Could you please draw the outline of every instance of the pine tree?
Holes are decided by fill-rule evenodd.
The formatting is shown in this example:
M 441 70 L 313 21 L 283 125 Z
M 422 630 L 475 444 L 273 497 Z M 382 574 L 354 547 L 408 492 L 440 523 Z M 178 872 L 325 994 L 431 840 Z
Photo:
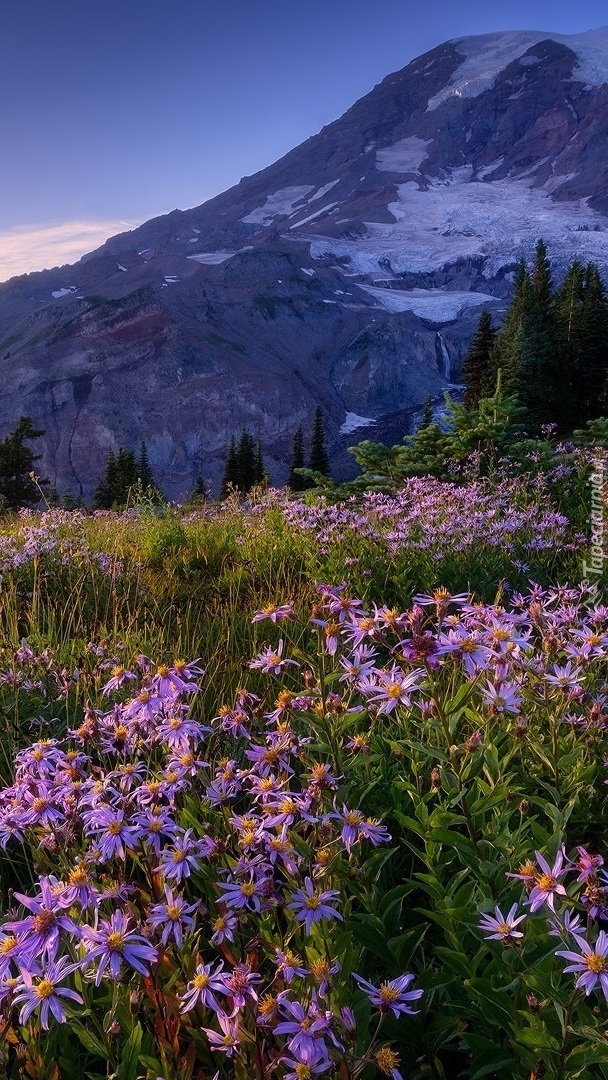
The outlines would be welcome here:
M 320 404 L 315 411 L 312 430 L 309 464 L 310 469 L 324 475 L 329 475 L 329 462 L 325 444 L 325 435 L 322 410 Z
M 136 464 L 137 476 L 143 490 L 145 491 L 150 488 L 155 489 L 157 488 L 150 466 L 146 444 L 144 440 L 141 440 L 139 455 Z
M 491 315 L 485 308 L 480 316 L 475 334 L 470 347 L 463 361 L 461 374 L 462 380 L 465 385 L 464 402 L 465 408 L 472 408 L 476 406 L 483 395 L 492 367 L 492 351 L 497 332 L 493 325 Z
M 598 418 L 602 412 L 599 401 L 601 390 L 605 383 L 608 375 L 608 301 L 605 287 L 596 264 L 590 262 L 585 271 L 583 308 L 582 315 L 582 345 L 580 362 L 575 369 L 575 386 L 579 408 L 579 423 L 584 424 L 589 420 Z
M 261 444 L 260 440 L 257 440 L 254 458 L 253 473 L 254 478 L 252 486 L 259 486 L 264 484 L 267 478 L 265 472 Z
M 491 363 L 482 389 L 484 396 L 492 395 L 495 387 L 498 371 L 502 371 L 502 383 L 504 391 L 509 394 L 516 392 L 521 364 L 521 350 L 524 326 L 527 320 L 527 313 L 531 288 L 530 280 L 524 258 L 518 262 L 514 277 L 513 296 L 505 316 L 501 330 L 496 336 L 491 356 Z
M 116 460 L 116 479 L 115 502 L 119 505 L 123 506 L 128 502 L 131 493 L 137 484 L 138 478 L 137 464 L 134 453 L 121 448 L 118 453 Z
M 237 450 L 237 486 L 239 491 L 245 494 L 250 491 L 255 482 L 255 470 L 256 466 L 255 455 L 255 444 L 253 436 L 247 429 L 243 428 Z
M 32 477 L 34 462 L 39 460 L 40 455 L 36 455 L 29 446 L 24 445 L 25 441 L 39 438 L 45 434 L 43 430 L 35 428 L 30 416 L 22 416 L 13 431 L 0 442 L 0 504 L 9 509 L 14 509 L 39 502 L 40 496 L 40 487 L 47 483 L 46 479 L 35 482 Z
M 430 392 L 428 393 L 423 404 L 423 408 L 418 426 L 418 430 L 428 427 L 432 424 L 433 420 L 432 400 Z
M 232 490 L 238 489 L 238 462 L 236 445 L 234 435 L 231 440 L 226 460 L 220 491 L 220 499 L 224 499 L 230 494 Z
M 113 451 L 110 450 L 107 457 L 104 472 L 93 495 L 93 507 L 96 509 L 111 509 L 113 504 L 116 487 L 116 459 Z
M 288 481 L 289 488 L 294 492 L 302 491 L 309 487 L 309 481 L 304 477 L 298 474 L 295 470 L 305 468 L 304 445 L 304 436 L 302 427 L 298 427 L 294 435 L 292 457 Z

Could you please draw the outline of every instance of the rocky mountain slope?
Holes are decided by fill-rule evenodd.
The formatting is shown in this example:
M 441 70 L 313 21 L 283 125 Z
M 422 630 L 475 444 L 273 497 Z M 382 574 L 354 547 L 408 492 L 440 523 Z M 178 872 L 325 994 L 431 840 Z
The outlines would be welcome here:
M 608 28 L 568 37 L 540 32 L 508 32 L 448 41 L 390 75 L 337 120 L 266 169 L 197 208 L 168 214 L 112 239 L 74 265 L 15 278 L 0 286 L 0 432 L 26 412 L 46 429 L 42 469 L 77 494 L 90 495 L 110 448 L 136 447 L 144 436 L 153 468 L 169 497 L 184 495 L 198 473 L 217 483 L 231 435 L 246 425 L 260 437 L 273 480 L 285 481 L 294 428 L 309 424 L 318 401 L 326 411 L 329 442 L 337 449 L 361 437 L 375 437 L 413 414 L 429 392 L 437 397 L 454 378 L 481 308 L 487 304 L 499 317 L 510 289 L 515 261 L 544 236 L 557 274 L 577 255 L 608 268 Z

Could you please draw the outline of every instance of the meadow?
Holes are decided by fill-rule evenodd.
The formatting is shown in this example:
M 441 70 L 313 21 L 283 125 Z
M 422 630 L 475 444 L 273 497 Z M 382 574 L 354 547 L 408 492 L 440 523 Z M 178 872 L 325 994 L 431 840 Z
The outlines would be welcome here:
M 310 492 L 299 499 L 274 490 L 197 506 L 159 507 L 143 501 L 121 513 L 51 510 L 5 515 L 0 535 L 0 1047 L 3 1075 L 45 1080 L 79 1077 L 125 1080 L 280 1080 L 406 1078 L 608 1078 L 608 879 L 605 862 L 608 611 L 598 590 L 580 584 L 587 536 L 589 457 L 582 453 L 526 474 L 413 478 L 393 494 L 365 493 L 337 502 Z

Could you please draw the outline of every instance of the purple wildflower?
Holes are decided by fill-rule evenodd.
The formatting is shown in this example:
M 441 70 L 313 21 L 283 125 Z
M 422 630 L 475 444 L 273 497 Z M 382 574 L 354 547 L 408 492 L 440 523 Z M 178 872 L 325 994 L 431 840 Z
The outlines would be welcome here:
M 357 974 L 353 974 L 353 977 L 366 994 L 372 1004 L 385 1013 L 391 1011 L 397 1019 L 401 1014 L 415 1014 L 418 1010 L 411 1009 L 409 1002 L 417 1000 L 424 994 L 422 989 L 408 991 L 407 988 L 414 978 L 414 974 L 405 974 L 393 980 L 384 982 L 379 988 L 370 983 Z
M 35 1011 L 40 1007 L 40 1021 L 43 1029 L 48 1030 L 50 1015 L 59 1023 L 65 1022 L 66 1016 L 61 999 L 69 999 L 83 1005 L 83 999 L 77 992 L 61 985 L 62 981 L 79 966 L 71 963 L 68 957 L 63 957 L 56 961 L 48 964 L 41 973 L 32 973 L 22 968 L 20 981 L 17 985 L 17 993 L 14 998 L 15 1004 L 23 1003 L 19 1016 L 19 1024 L 25 1024 Z
M 525 913 L 515 919 L 518 907 L 515 903 L 511 908 L 506 917 L 504 917 L 501 910 L 497 905 L 495 908 L 495 916 L 484 914 L 479 924 L 479 929 L 486 931 L 486 940 L 498 940 L 509 942 L 516 938 L 523 938 L 523 933 L 514 929 L 517 925 L 525 919 Z
M 555 954 L 572 962 L 564 969 L 565 973 L 577 973 L 579 976 L 576 982 L 576 989 L 583 989 L 588 996 L 598 983 L 608 1002 L 608 934 L 604 931 L 600 931 L 593 947 L 583 938 L 579 935 L 574 939 L 581 950 L 580 954 L 569 951 L 557 951 Z
M 192 979 L 188 984 L 185 992 L 180 999 L 182 1004 L 181 1009 L 182 1013 L 188 1012 L 199 1005 L 217 1012 L 221 1012 L 221 1006 L 214 992 L 225 993 L 225 985 L 223 977 L 223 965 L 220 960 L 214 972 L 211 964 L 199 964 Z
M 102 920 L 98 931 L 86 926 L 83 937 L 87 948 L 87 960 L 99 960 L 98 968 L 94 985 L 99 985 L 107 968 L 112 979 L 119 979 L 123 961 L 142 975 L 148 975 L 148 964 L 157 960 L 157 951 L 144 936 L 129 929 L 130 918 L 120 911 L 116 911 L 109 920 Z
M 309 934 L 314 923 L 326 918 L 336 918 L 342 921 L 342 916 L 332 905 L 339 896 L 339 892 L 335 890 L 317 891 L 310 877 L 306 877 L 303 889 L 297 889 L 292 896 L 292 901 L 285 906 L 294 912 L 294 917 L 297 921 L 304 922 L 307 935 Z

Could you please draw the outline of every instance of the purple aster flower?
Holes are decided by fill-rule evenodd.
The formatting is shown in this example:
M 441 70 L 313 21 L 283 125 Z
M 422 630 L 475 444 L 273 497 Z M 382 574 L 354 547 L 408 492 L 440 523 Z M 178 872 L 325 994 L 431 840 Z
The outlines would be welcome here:
M 238 917 L 228 914 L 217 916 L 212 925 L 214 931 L 210 940 L 212 944 L 219 945 L 226 941 L 233 942 L 236 929 L 238 925 Z
M 84 928 L 83 938 L 87 949 L 87 961 L 99 959 L 98 968 L 94 984 L 98 987 L 107 968 L 111 978 L 118 979 L 120 975 L 123 961 L 139 973 L 145 976 L 149 974 L 147 964 L 157 961 L 157 951 L 144 936 L 129 929 L 131 919 L 120 911 L 116 911 L 109 920 L 102 920 L 97 931 L 89 927 Z
M 255 660 L 250 661 L 249 666 L 252 669 L 258 669 L 267 674 L 279 675 L 283 670 L 286 664 L 290 664 L 295 666 L 299 666 L 296 661 L 283 658 L 284 641 L 281 639 L 275 648 L 268 646 L 259 653 Z
M 388 714 L 401 704 L 409 707 L 411 703 L 411 693 L 419 688 L 421 678 L 425 676 L 424 670 L 419 668 L 406 674 L 395 665 L 388 672 L 378 671 L 377 675 L 378 683 L 369 685 L 362 683 L 361 688 L 369 697 L 370 703 L 379 703 L 378 713 Z
M 604 863 L 603 857 L 599 855 L 593 856 L 582 846 L 577 846 L 578 857 L 575 864 L 579 872 L 577 879 L 580 882 L 589 880 L 590 877 L 595 877 L 596 871 L 602 867 Z
M 61 999 L 69 999 L 83 1005 L 83 998 L 76 992 L 60 984 L 80 965 L 71 963 L 68 957 L 63 957 L 56 961 L 48 964 L 41 973 L 34 973 L 22 969 L 14 1000 L 15 1004 L 23 1003 L 19 1016 L 19 1023 L 24 1024 L 39 1007 L 41 1025 L 44 1030 L 48 1029 L 50 1015 L 59 1023 L 66 1022 L 66 1016 Z
M 219 897 L 219 902 L 224 903 L 227 908 L 238 910 L 243 909 L 260 912 L 261 908 L 261 900 L 265 896 L 267 876 L 256 876 L 252 874 L 249 879 L 237 882 L 216 883 L 218 889 L 222 890 L 223 895 Z
M 161 941 L 164 946 L 168 945 L 169 938 L 173 938 L 177 946 L 181 947 L 183 939 L 183 933 L 193 930 L 195 923 L 192 913 L 197 910 L 199 904 L 186 905 L 183 896 L 175 893 L 165 884 L 165 902 L 154 905 L 151 909 L 147 922 L 154 930 L 162 927 Z
M 125 859 L 127 850 L 133 850 L 137 845 L 141 831 L 125 821 L 125 814 L 123 810 L 105 807 L 101 809 L 91 811 L 87 816 L 86 833 L 93 838 L 94 843 L 99 852 L 100 861 L 106 862 L 113 858 Z
M 239 1009 L 244 1008 L 248 1000 L 257 1001 L 258 997 L 254 987 L 263 980 L 258 973 L 251 971 L 249 964 L 237 964 L 230 973 L 225 972 L 222 977 L 222 992 L 230 998 L 232 1003 L 232 1015 Z
M 291 902 L 285 906 L 293 911 L 295 920 L 305 923 L 306 934 L 309 934 L 314 923 L 326 918 L 336 918 L 342 921 L 342 916 L 332 905 L 339 896 L 339 892 L 335 890 L 320 891 L 316 889 L 310 877 L 306 877 L 303 889 L 297 889 L 293 894 Z
M 82 930 L 68 915 L 53 891 L 52 879 L 44 877 L 40 879 L 40 894 L 33 898 L 14 892 L 14 897 L 33 914 L 22 919 L 7 921 L 2 928 L 18 934 L 27 934 L 27 948 L 30 956 L 54 959 L 57 953 L 62 930 L 76 938 L 81 938 Z
M 401 1014 L 413 1014 L 419 1011 L 411 1008 L 408 1003 L 419 999 L 424 994 L 422 989 L 408 991 L 407 988 L 415 977 L 413 974 L 405 974 L 393 980 L 385 982 L 378 988 L 355 973 L 353 977 L 366 994 L 372 1004 L 383 1012 L 392 1012 L 397 1019 Z
M 300 1002 L 290 1000 L 285 992 L 278 995 L 278 1001 L 281 1009 L 289 1018 L 281 1021 L 273 1028 L 274 1034 L 280 1034 L 290 1036 L 287 1046 L 291 1053 L 305 1063 L 323 1057 L 327 1057 L 324 1038 L 328 1028 L 328 1019 L 324 1012 L 320 1011 L 314 1000 L 305 1008 Z
M 223 977 L 224 971 L 223 964 L 220 960 L 214 972 L 212 964 L 199 964 L 192 979 L 188 984 L 185 992 L 180 999 L 182 1004 L 181 1009 L 182 1013 L 188 1012 L 198 1006 L 209 1008 L 216 1012 L 221 1012 L 221 1006 L 216 996 L 216 992 L 225 993 L 225 983 Z
M 180 882 L 191 875 L 192 870 L 198 870 L 201 854 L 200 843 L 192 838 L 193 829 L 188 829 L 180 836 L 176 836 L 173 845 L 163 849 L 159 859 L 159 865 L 156 870 L 162 872 L 166 879 L 173 880 Z
M 289 950 L 285 951 L 275 947 L 275 954 L 274 963 L 277 969 L 277 974 L 280 974 L 288 985 L 293 981 L 294 977 L 304 977 L 309 974 L 309 970 L 301 966 L 301 958 Z
M 254 623 L 268 619 L 275 624 L 284 619 L 289 619 L 294 617 L 294 609 L 292 602 L 279 606 L 271 604 L 255 613 L 252 619 L 252 623 Z
M 542 872 L 536 874 L 534 886 L 527 901 L 530 907 L 531 912 L 535 912 L 546 903 L 553 912 L 556 896 L 567 896 L 566 890 L 559 880 L 567 871 L 568 867 L 563 866 L 565 855 L 563 846 L 556 856 L 554 864 L 552 868 L 539 852 L 535 852 L 536 858 Z
M 295 1056 L 291 1057 L 285 1056 L 280 1059 L 281 1065 L 289 1071 L 282 1075 L 282 1080 L 312 1080 L 313 1077 L 322 1073 L 331 1068 L 333 1063 L 326 1055 L 326 1048 L 319 1046 L 317 1053 L 312 1057 L 305 1061 Z
M 238 1048 L 240 1043 L 238 1018 L 234 1019 L 221 1012 L 217 1012 L 217 1019 L 221 1028 L 221 1034 L 212 1029 L 204 1028 L 202 1029 L 207 1035 L 211 1044 L 212 1049 L 226 1053 L 227 1057 L 231 1057 L 238 1053 Z
M 128 680 L 133 680 L 137 678 L 135 674 L 128 670 L 123 666 L 117 666 L 112 669 L 111 678 L 102 689 L 102 695 L 106 695 L 124 684 Z
M 505 918 L 502 913 L 501 909 L 497 906 L 495 908 L 495 916 L 484 914 L 479 924 L 479 929 L 486 931 L 486 940 L 498 940 L 509 942 L 516 938 L 523 938 L 523 933 L 514 929 L 517 925 L 525 919 L 525 913 L 519 917 L 515 918 L 518 909 L 518 905 L 514 904 Z
M 569 951 L 557 951 L 555 954 L 572 962 L 564 969 L 565 973 L 577 973 L 579 976 L 575 984 L 577 989 L 583 989 L 588 996 L 598 983 L 608 1002 L 608 934 L 604 931 L 600 931 L 593 947 L 583 938 L 579 935 L 574 939 L 582 952 L 576 953 Z

